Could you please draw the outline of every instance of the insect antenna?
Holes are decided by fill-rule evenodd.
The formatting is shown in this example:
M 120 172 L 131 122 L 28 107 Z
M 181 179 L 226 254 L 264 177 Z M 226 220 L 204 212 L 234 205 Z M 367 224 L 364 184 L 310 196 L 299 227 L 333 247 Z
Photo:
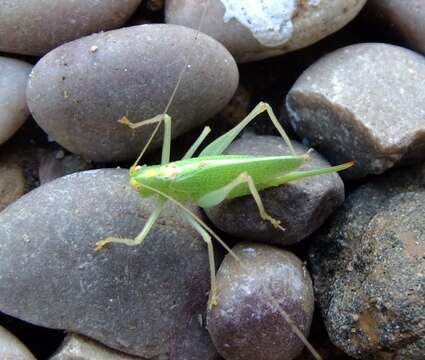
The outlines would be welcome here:
M 215 240 L 219 242 L 222 247 L 232 256 L 244 271 L 248 271 L 248 267 L 236 254 L 208 225 L 188 208 L 174 198 L 159 190 L 147 185 L 143 185 L 148 189 L 169 200 L 175 204 L 188 214 L 194 218 Z M 263 286 L 263 290 L 269 302 L 265 301 L 268 306 L 270 303 L 274 306 L 290 327 L 292 332 L 294 332 L 300 340 L 307 348 L 316 360 L 322 360 L 321 354 L 319 354 L 294 322 L 290 316 L 282 307 L 269 289 Z
M 173 102 L 174 101 L 184 75 L 194 54 L 194 46 L 191 50 L 186 58 L 184 65 L 178 76 L 177 82 L 173 89 L 172 93 L 164 109 L 156 126 L 147 142 L 142 151 L 134 163 L 131 167 L 132 170 L 137 166 L 141 159 L 144 154 L 150 145 L 158 131 L 160 126 L 163 121 L 164 117 L 168 112 Z M 202 26 L 206 17 L 207 11 L 209 6 L 210 0 L 207 0 L 197 29 L 194 38 L 194 42 L 196 42 L 198 38 L 201 31 Z M 155 119 L 155 117 L 151 119 Z

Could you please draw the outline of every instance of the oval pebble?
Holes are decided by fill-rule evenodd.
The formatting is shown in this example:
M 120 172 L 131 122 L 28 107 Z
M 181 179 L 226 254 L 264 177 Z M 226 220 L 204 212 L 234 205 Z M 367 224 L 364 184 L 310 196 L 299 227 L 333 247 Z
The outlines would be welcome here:
M 332 212 L 344 202 L 344 184 L 338 174 L 328 174 L 302 179 L 276 187 L 265 189 L 260 194 L 266 211 L 272 216 L 280 221 L 285 230 L 276 229 L 267 221 L 261 219 L 257 206 L 252 196 L 248 195 L 243 197 L 225 201 L 217 206 L 205 209 L 207 216 L 221 230 L 232 235 L 246 240 L 259 241 L 279 245 L 289 245 L 300 241 L 318 229 Z M 277 136 L 260 136 L 246 133 L 241 139 L 237 140 L 226 149 L 227 154 L 266 156 L 289 155 L 290 153 L 282 138 Z M 329 166 L 329 164 L 320 154 L 313 152 L 310 160 L 300 168 L 304 170 Z M 293 146 L 298 154 L 306 153 L 309 149 L 293 140 Z
M 42 55 L 61 44 L 101 30 L 108 30 L 121 26 L 132 14 L 140 4 L 142 0 L 47 0 L 43 1 L 37 0 L 1 0 L 0 5 L 0 51 L 29 55 Z
M 314 309 L 314 299 L 312 283 L 307 270 L 296 256 L 289 252 L 264 244 L 245 243 L 237 245 L 233 250 L 244 264 L 244 268 L 228 253 L 221 265 L 217 274 L 218 305 L 209 309 L 207 318 L 209 331 L 219 353 L 227 360 L 290 360 L 299 355 L 303 347 L 301 340 L 293 333 L 289 326 L 277 309 L 270 304 L 270 300 L 265 292 L 265 288 L 288 314 L 301 331 L 308 337 Z
M 32 67 L 30 64 L 19 60 L 5 57 L 0 57 L 0 145 L 6 141 L 18 130 L 28 117 L 29 113 L 26 102 L 25 90 Z
M 0 311 L 37 325 L 83 334 L 117 350 L 147 358 L 172 358 L 178 360 L 216 360 L 217 353 L 201 321 L 205 314 L 210 281 L 207 248 L 202 239 L 182 217 L 174 206 L 165 206 L 160 218 L 142 246 L 112 245 L 100 252 L 94 250 L 95 242 L 108 236 L 135 237 L 141 230 L 153 207 L 153 200 L 141 198 L 129 185 L 127 171 L 120 169 L 103 169 L 77 173 L 54 180 L 28 193 L 0 213 Z
M 7 330 L 0 325 L 0 358 L 3 360 L 36 360 L 36 359 L 26 346 L 23 343 Z
M 153 126 L 146 126 L 133 130 L 119 123 L 119 119 L 126 115 L 131 121 L 138 121 L 152 117 L 164 111 L 186 61 L 189 62 L 174 100 L 168 112 L 173 118 L 173 137 L 201 124 L 217 112 L 229 101 L 236 90 L 239 76 L 236 64 L 226 49 L 213 39 L 201 33 L 195 42 L 196 31 L 180 26 L 161 24 L 151 24 L 131 27 L 89 36 L 61 46 L 43 57 L 32 72 L 27 91 L 28 103 L 30 110 L 38 124 L 55 140 L 67 149 L 95 161 L 113 161 L 134 160 L 153 131 Z M 157 136 L 154 145 L 159 146 L 163 139 Z
M 354 45 L 340 49 L 324 57 L 307 69 L 294 84 L 287 97 L 286 102 L 293 129 L 304 141 L 315 148 L 334 164 L 354 160 L 356 165 L 342 174 L 352 178 L 381 173 L 395 165 L 400 165 L 425 159 L 425 57 L 407 49 L 392 45 L 376 43 Z
M 282 54 L 308 46 L 335 32 L 352 20 L 364 5 L 366 0 L 268 0 L 264 1 L 250 0 L 210 0 L 206 17 L 202 25 L 202 31 L 218 40 L 229 49 L 238 62 L 244 62 L 258 60 Z M 207 0 L 168 0 L 165 6 L 166 22 L 197 28 Z

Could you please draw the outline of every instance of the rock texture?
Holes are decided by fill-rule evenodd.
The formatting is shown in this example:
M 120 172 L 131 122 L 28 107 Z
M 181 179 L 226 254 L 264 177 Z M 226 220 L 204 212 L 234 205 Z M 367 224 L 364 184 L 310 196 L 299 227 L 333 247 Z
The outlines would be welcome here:
M 4 360 L 37 360 L 35 358 L 24 344 L 12 334 L 4 328 L 0 326 L 0 358 Z
M 23 2 L 19 0 L 1 0 L 0 5 L 0 51 L 29 55 L 41 55 L 62 44 L 92 33 L 115 28 L 121 26 L 132 14 L 140 4 L 142 0 L 57 0 L 53 1 L 47 0 L 27 0 Z
M 106 169 L 78 173 L 57 179 L 25 195 L 0 214 L 0 311 L 38 325 L 80 333 L 121 351 L 150 359 L 214 360 L 217 356 L 208 334 L 200 322 L 205 311 L 210 283 L 210 278 L 206 245 L 198 235 L 179 215 L 177 210 L 171 206 L 165 207 L 161 217 L 142 246 L 133 247 L 113 245 L 101 252 L 94 252 L 95 242 L 108 236 L 133 237 L 137 235 L 153 208 L 151 200 L 142 199 L 128 184 L 128 176 L 125 170 Z
M 310 257 L 317 298 L 332 342 L 352 356 L 359 359 L 378 359 L 417 360 L 425 358 L 425 229 L 423 220 L 425 215 L 423 204 L 425 200 L 425 165 L 410 169 L 400 169 L 361 187 L 349 196 L 342 209 L 328 226 L 319 233 L 310 251 Z
M 237 237 L 248 240 L 265 242 L 273 244 L 284 245 L 295 243 L 300 241 L 318 229 L 326 219 L 344 200 L 344 185 L 338 174 L 329 174 L 298 180 L 278 187 L 265 189 L 260 194 L 266 210 L 275 218 L 281 221 L 284 231 L 275 228 L 267 221 L 261 219 L 257 206 L 251 195 L 226 201 L 216 207 L 204 209 L 212 222 L 223 231 Z M 282 138 L 274 136 L 259 136 L 246 133 L 241 139 L 234 142 L 225 153 L 234 154 L 265 155 L 289 155 L 290 153 Z M 312 152 L 310 161 L 303 165 L 302 170 L 330 166 L 318 153 Z M 300 154 L 307 152 L 307 148 L 298 143 L 293 142 L 296 152 Z
M 264 1 L 228 0 L 210 0 L 205 19 L 202 25 L 202 31 L 218 40 L 229 49 L 238 62 L 244 62 L 258 60 L 285 53 L 308 46 L 335 32 L 352 20 L 364 5 L 367 0 L 304 0 L 300 1 L 290 0 L 268 0 Z M 165 5 L 166 22 L 195 28 L 199 28 L 199 20 L 202 16 L 206 0 L 168 0 Z
M 291 123 L 296 133 L 333 163 L 337 163 L 354 160 L 357 164 L 343 175 L 350 177 L 361 177 L 371 174 L 379 174 L 395 165 L 418 161 L 425 158 L 425 58 L 421 55 L 404 48 L 386 44 L 373 43 L 354 45 L 340 49 L 322 58 L 303 73 L 294 85 L 287 96 L 286 103 L 291 119 Z
M 132 122 L 150 118 L 164 111 L 186 61 L 188 64 L 174 101 L 168 112 L 173 118 L 173 136 L 177 136 L 201 124 L 217 112 L 229 101 L 236 89 L 238 81 L 238 71 L 234 60 L 224 47 L 210 37 L 201 34 L 194 44 L 196 34 L 194 30 L 178 26 L 162 24 L 153 24 L 126 28 L 89 36 L 61 46 L 48 54 L 35 66 L 27 89 L 28 103 L 31 112 L 38 123 L 51 137 L 67 149 L 95 161 L 113 161 L 134 160 L 153 131 L 153 124 L 133 130 L 119 123 L 119 119 L 126 115 Z M 157 135 L 153 146 L 162 144 L 162 138 Z
M 218 298 L 218 304 L 208 311 L 208 329 L 219 352 L 226 360 L 292 360 L 301 352 L 303 345 L 299 339 L 292 331 L 276 307 L 272 305 L 269 297 L 273 297 L 288 314 L 302 332 L 307 336 L 309 332 L 313 314 L 314 298 L 310 276 L 300 260 L 294 254 L 267 245 L 250 243 L 237 245 L 233 250 L 244 265 L 243 269 L 231 255 L 227 255 L 220 267 L 217 276 Z

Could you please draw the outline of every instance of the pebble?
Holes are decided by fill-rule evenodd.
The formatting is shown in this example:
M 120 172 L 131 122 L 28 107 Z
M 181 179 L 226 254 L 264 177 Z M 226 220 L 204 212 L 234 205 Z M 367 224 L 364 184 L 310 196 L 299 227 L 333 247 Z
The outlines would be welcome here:
M 75 0 L 71 1 L 67 0 L 44 1 L 36 0 L 27 0 L 23 2 L 19 0 L 3 0 L 0 4 L 0 51 L 28 55 L 42 55 L 62 44 L 92 33 L 119 27 L 130 17 L 140 4 L 142 0 Z
M 269 222 L 261 219 L 257 206 L 251 195 L 226 201 L 215 207 L 205 209 L 207 216 L 220 230 L 244 240 L 260 241 L 278 245 L 287 245 L 301 241 L 320 227 L 330 214 L 344 202 L 344 185 L 338 174 L 328 174 L 299 180 L 277 187 L 265 189 L 260 194 L 266 210 L 272 216 L 281 221 L 281 225 L 287 230 L 275 229 Z M 237 140 L 225 151 L 229 154 L 252 155 L 289 155 L 290 153 L 282 138 L 277 136 L 262 136 L 246 133 L 241 139 Z M 310 161 L 305 164 L 301 169 L 310 169 L 331 166 L 318 152 L 312 152 Z M 294 141 L 293 142 L 295 150 L 298 154 L 306 153 L 308 148 Z
M 425 164 L 409 169 L 397 169 L 362 186 L 350 194 L 342 208 L 331 222 L 318 233 L 310 250 L 310 259 L 315 288 L 315 292 L 331 341 L 351 356 L 358 359 L 381 359 L 416 360 L 425 358 L 425 264 L 425 228 L 424 224 L 425 210 L 423 206 L 425 199 Z
M 130 356 L 120 352 L 115 351 L 106 347 L 101 344 L 83 336 L 76 334 L 68 334 L 60 347 L 57 351 L 49 360 L 145 360 L 139 357 Z
M 129 185 L 127 171 L 122 169 L 101 169 L 77 173 L 54 180 L 30 192 L 11 205 L 0 214 L 0 311 L 36 325 L 78 333 L 96 340 L 116 350 L 150 359 L 154 357 L 177 360 L 216 360 L 217 354 L 201 320 L 205 314 L 210 282 L 207 249 L 202 239 L 185 221 L 174 206 L 165 206 L 161 217 L 142 246 L 112 245 L 100 252 L 94 250 L 95 242 L 108 236 L 136 237 L 153 208 L 152 200 L 141 198 Z
M 7 141 L 23 125 L 29 114 L 26 101 L 25 91 L 28 79 L 32 66 L 26 62 L 6 57 L 0 56 L 0 145 Z M 0 15 L 2 5 L 0 3 Z M 1 28 L 1 19 L 0 26 Z
M 228 254 L 222 263 L 217 274 L 218 304 L 208 311 L 208 329 L 219 353 L 227 360 L 292 360 L 302 352 L 303 344 L 292 331 L 287 323 L 277 309 L 272 307 L 264 289 L 268 289 L 279 304 L 288 314 L 302 332 L 308 337 L 313 314 L 314 302 L 313 289 L 310 276 L 300 260 L 292 253 L 264 244 L 245 243 L 237 245 L 233 250 L 245 265 L 244 269 Z
M 238 62 L 245 62 L 259 60 L 293 51 L 308 46 L 337 31 L 353 19 L 358 13 L 366 2 L 366 0 L 268 0 L 259 2 L 255 0 L 210 0 L 206 16 L 202 26 L 202 31 L 218 40 L 228 48 Z M 199 27 L 199 20 L 202 16 L 206 0 L 201 1 L 185 0 L 168 0 L 165 5 L 165 12 L 166 22 L 195 28 Z
M 381 17 L 391 28 L 391 30 L 396 31 L 410 47 L 424 54 L 425 54 L 425 3 L 421 0 L 411 0 L 407 2 L 404 0 L 369 0 L 367 4 L 368 11 L 371 17 Z
M 417 162 L 425 158 L 425 57 L 407 49 L 392 45 L 379 43 L 364 43 L 346 47 L 333 52 L 322 58 L 305 71 L 294 84 L 286 99 L 286 105 L 291 118 L 291 124 L 298 136 L 315 148 L 334 164 L 354 160 L 356 165 L 343 174 L 348 178 L 357 178 L 372 174 L 379 174 L 396 165 Z
M 4 327 L 0 326 L 0 358 L 4 360 L 36 360 L 29 350 L 23 343 L 7 330 Z
M 32 72 L 27 91 L 28 103 L 31 112 L 38 124 L 56 141 L 70 151 L 98 162 L 134 160 L 140 152 L 153 130 L 153 125 L 132 130 L 117 121 L 125 115 L 132 121 L 138 121 L 152 117 L 163 112 L 169 100 L 185 61 L 189 62 L 172 105 L 168 112 L 173 118 L 173 136 L 177 136 L 200 125 L 226 105 L 236 90 L 238 81 L 238 69 L 232 57 L 224 47 L 212 38 L 201 34 L 195 42 L 196 31 L 181 26 L 162 24 L 151 24 L 120 29 L 89 36 L 61 46 L 43 57 Z M 153 145 L 157 147 L 162 144 L 162 138 L 158 135 Z
M 0 211 L 1 211 L 22 196 L 25 192 L 26 188 L 26 183 L 24 173 L 22 169 L 17 164 L 0 162 Z

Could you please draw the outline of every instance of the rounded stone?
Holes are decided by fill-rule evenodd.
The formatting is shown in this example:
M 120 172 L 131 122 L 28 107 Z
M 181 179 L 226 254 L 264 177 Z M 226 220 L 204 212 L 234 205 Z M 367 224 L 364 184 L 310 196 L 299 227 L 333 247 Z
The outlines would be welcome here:
M 425 212 L 423 204 L 425 200 L 425 167 L 423 164 L 411 169 L 404 168 L 390 171 L 384 176 L 375 179 L 351 193 L 333 220 L 317 234 L 309 251 L 309 255 L 317 298 L 331 341 L 351 356 L 358 359 L 376 359 L 419 360 L 425 358 L 425 340 L 423 336 L 425 329 L 425 230 L 424 222 Z
M 368 14 L 371 20 L 378 16 L 384 20 L 391 28 L 391 30 L 395 30 L 406 42 L 409 46 L 425 55 L 425 3 L 421 0 L 411 0 L 407 2 L 403 0 L 369 0 L 367 6 Z
M 219 41 L 228 48 L 238 62 L 244 62 L 258 60 L 282 54 L 308 46 L 337 31 L 353 19 L 364 5 L 367 0 L 304 0 L 300 1 L 292 0 L 268 0 L 264 1 L 228 0 L 209 0 L 209 6 L 201 30 Z M 207 0 L 168 0 L 165 5 L 166 22 L 197 28 Z
M 327 174 L 298 180 L 276 187 L 269 188 L 261 191 L 260 195 L 267 212 L 276 219 L 280 220 L 285 231 L 275 228 L 267 221 L 261 219 L 257 205 L 251 195 L 225 201 L 218 206 L 204 209 L 208 217 L 220 230 L 242 239 L 265 242 L 278 245 L 286 245 L 295 243 L 300 241 L 318 229 L 332 212 L 343 203 L 345 197 L 344 192 L 344 185 L 338 174 Z M 273 136 L 260 136 L 246 133 L 242 138 L 234 142 L 225 152 L 229 154 L 264 156 L 290 155 L 290 151 L 281 137 Z M 314 152 L 310 154 L 310 160 L 299 169 L 303 170 L 331 166 L 320 154 Z M 306 153 L 309 149 L 293 140 L 293 146 L 298 154 Z
M 26 346 L 18 339 L 6 329 L 0 326 L 0 358 L 4 360 L 36 360 L 36 359 Z
M 132 14 L 140 4 L 142 0 L 42 0 L 28 0 L 24 1 L 16 0 L 1 0 L 0 5 L 0 51 L 29 55 L 41 55 L 62 44 L 89 34 L 103 30 L 108 30 L 121 26 Z
M 227 360 L 292 360 L 301 353 L 303 346 L 302 342 L 292 331 L 288 324 L 275 306 L 271 305 L 271 296 L 287 313 L 304 335 L 308 336 L 313 315 L 314 301 L 313 289 L 310 277 L 306 269 L 298 258 L 291 253 L 268 245 L 266 244 L 238 244 L 233 250 L 236 255 L 244 265 L 243 267 L 230 255 L 226 256 L 217 274 L 218 305 L 212 307 L 208 312 L 208 329 L 219 353 Z
M 116 161 L 133 160 L 140 152 L 153 130 L 154 124 L 133 130 L 119 123 L 119 119 L 126 115 L 132 122 L 147 119 L 163 112 L 166 108 L 181 72 L 188 61 L 188 64 L 175 97 L 168 112 L 172 118 L 173 136 L 177 136 L 201 124 L 221 109 L 231 98 L 237 87 L 238 79 L 238 69 L 232 57 L 224 47 L 212 38 L 202 34 L 195 41 L 196 31 L 185 27 L 163 24 L 151 24 L 131 27 L 93 35 L 63 45 L 46 55 L 33 69 L 27 91 L 28 103 L 30 110 L 38 124 L 55 140 L 68 150 L 96 161 Z M 156 136 L 153 146 L 159 146 L 162 142 L 162 137 Z
M 118 350 L 150 359 L 163 357 L 183 360 L 216 359 L 217 353 L 201 320 L 205 314 L 210 281 L 207 248 L 202 239 L 182 217 L 174 206 L 167 205 L 142 246 L 112 245 L 100 252 L 94 250 L 96 241 L 109 236 L 133 238 L 139 233 L 153 209 L 153 201 L 141 198 L 129 185 L 127 171 L 119 169 L 103 169 L 77 173 L 54 180 L 25 195 L 0 213 L 0 311 L 37 325 L 79 333 Z
M 381 173 L 395 165 L 404 165 L 408 162 L 416 162 L 425 159 L 425 57 L 406 49 L 388 44 L 372 43 L 354 45 L 340 49 L 324 57 L 307 69 L 296 82 L 287 96 L 286 103 L 294 130 L 304 141 L 315 148 L 334 164 L 354 160 L 356 165 L 345 172 L 344 176 L 352 178 Z
M 31 65 L 22 61 L 10 58 L 2 57 L 0 55 L 0 145 L 7 141 L 23 124 L 27 118 L 29 114 L 26 102 L 25 90 L 32 67 Z

